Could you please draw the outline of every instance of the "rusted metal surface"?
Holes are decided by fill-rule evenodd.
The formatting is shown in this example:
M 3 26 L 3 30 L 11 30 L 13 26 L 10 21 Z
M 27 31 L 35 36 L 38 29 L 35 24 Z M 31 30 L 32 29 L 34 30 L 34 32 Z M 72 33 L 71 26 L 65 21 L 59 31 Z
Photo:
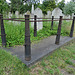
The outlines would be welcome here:
M 0 14 L 0 21 L 1 33 L 2 45 L 3 46 L 7 47 L 6 46 L 6 37 L 4 25 L 3 21 L 2 17 L 3 19 L 3 15 Z
M 51 19 L 53 18 L 37 18 L 38 19 L 40 20 L 38 20 L 35 20 L 38 22 L 47 21 L 58 21 L 60 19 L 58 18 L 54 18 L 54 20 L 42 20 L 39 19 Z M 15 20 L 18 19 L 26 19 L 24 18 L 13 18 L 9 19 L 9 18 L 4 19 L 3 17 L 3 20 L 10 20 L 15 21 L 19 21 L 26 22 L 23 20 Z M 72 19 L 61 19 L 64 20 L 74 20 Z M 35 18 L 28 18 L 31 19 L 35 19 Z M 30 21 L 30 22 L 34 22 L 34 21 Z M 58 20 L 56 20 L 56 19 L 57 19 Z
M 37 35 L 37 21 L 36 23 L 37 16 L 35 14 L 34 18 L 34 22 L 35 20 L 34 25 L 34 37 L 38 36 Z
M 28 21 L 31 22 L 42 22 L 53 21 L 60 21 L 58 20 L 37 20 L 35 21 Z
M 29 15 L 25 15 L 25 59 L 26 61 L 30 61 L 31 59 L 31 46 L 30 37 L 30 33 L 29 20 Z
M 52 31 L 53 29 L 53 22 L 54 16 L 52 16 L 51 28 Z
M 74 26 L 75 18 L 74 16 L 73 19 L 73 20 L 70 33 L 70 37 L 73 37 Z
M 62 16 L 60 16 L 60 18 L 58 28 L 56 38 L 55 44 L 59 45 L 60 40 L 61 28 L 62 20 Z
M 74 20 L 72 19 L 61 19 L 64 20 Z
M 26 19 L 24 18 L 10 18 L 10 19 Z M 53 19 L 51 18 L 36 18 L 39 19 Z M 3 19 L 5 20 L 9 19 L 9 18 L 6 18 L 7 19 Z M 33 18 L 28 18 L 31 19 L 35 19 Z M 60 19 L 58 18 L 53 18 L 56 19 Z
M 58 20 L 38 20 L 34 21 L 32 20 L 28 22 L 40 22 L 51 21 L 60 21 Z M 15 21 L 26 22 L 24 20 L 20 20 L 10 19 L 4 19 L 2 20 L 8 20 Z M 30 19 L 30 18 L 29 17 L 29 19 Z M 33 19 L 34 19 L 34 18 L 33 17 Z M 37 17 L 37 19 L 38 19 L 38 18 Z
M 2 20 L 8 20 L 15 21 L 26 22 L 24 20 L 20 20 L 10 19 L 4 19 Z

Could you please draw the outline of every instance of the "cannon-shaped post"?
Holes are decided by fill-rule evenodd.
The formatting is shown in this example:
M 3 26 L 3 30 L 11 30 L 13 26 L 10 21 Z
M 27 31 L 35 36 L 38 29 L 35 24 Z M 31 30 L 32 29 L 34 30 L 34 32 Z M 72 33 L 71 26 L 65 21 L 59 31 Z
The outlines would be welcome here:
M 52 16 L 51 26 L 51 30 L 53 30 L 53 24 L 54 16 Z
M 38 36 L 37 35 L 37 22 L 36 21 L 37 17 L 38 16 L 34 15 L 34 37 Z
M 26 61 L 30 61 L 31 59 L 31 47 L 30 36 L 30 32 L 29 19 L 29 15 L 25 15 L 25 59 Z
M 70 33 L 70 37 L 73 37 L 74 26 L 75 18 L 74 16 L 73 19 L 73 20 Z
M 7 47 L 6 46 L 6 37 L 4 25 L 3 20 L 3 16 L 4 15 L 0 14 L 0 23 L 1 33 L 2 45 L 3 46 Z
M 59 45 L 60 40 L 61 28 L 62 20 L 62 16 L 60 16 L 58 28 L 56 38 L 55 44 Z

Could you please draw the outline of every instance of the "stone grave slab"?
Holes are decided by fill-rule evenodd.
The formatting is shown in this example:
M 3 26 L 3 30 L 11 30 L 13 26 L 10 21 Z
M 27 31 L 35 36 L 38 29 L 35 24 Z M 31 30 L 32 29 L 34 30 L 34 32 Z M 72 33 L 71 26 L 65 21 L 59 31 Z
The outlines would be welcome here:
M 1 48 L 7 51 L 11 52 L 12 55 L 16 55 L 21 61 L 29 67 L 30 66 L 34 64 L 38 61 L 41 60 L 44 56 L 51 55 L 49 54 L 56 50 L 65 45 L 69 44 L 70 42 L 74 42 L 75 41 L 75 37 L 71 38 L 69 37 L 65 37 L 67 36 L 63 37 L 61 35 L 60 43 L 61 44 L 57 45 L 55 43 L 56 36 L 51 36 L 49 37 L 44 39 L 33 45 L 31 45 L 31 60 L 30 61 L 26 61 L 25 58 L 25 50 L 24 46 L 19 46 L 15 47 L 5 48 L 0 47 Z

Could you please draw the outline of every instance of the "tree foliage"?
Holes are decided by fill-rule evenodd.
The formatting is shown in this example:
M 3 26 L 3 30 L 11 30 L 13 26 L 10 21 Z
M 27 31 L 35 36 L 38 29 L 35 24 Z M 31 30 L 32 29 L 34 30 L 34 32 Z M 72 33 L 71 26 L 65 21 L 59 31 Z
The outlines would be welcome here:
M 75 3 L 74 2 L 71 2 L 67 3 L 63 9 L 65 15 L 66 14 L 67 16 L 67 14 L 72 15 L 70 14 L 75 13 Z
M 11 12 L 15 12 L 16 10 L 20 11 L 21 5 L 23 5 L 22 1 L 20 0 L 11 0 L 11 3 L 10 8 Z
M 63 1 L 59 2 L 57 6 L 63 11 L 63 9 L 65 5 L 65 0 L 61 0 Z
M 36 4 L 40 3 L 40 0 L 25 0 L 25 2 L 32 4 Z
M 42 5 L 40 7 L 42 10 L 45 15 L 49 9 L 51 12 L 56 6 L 55 0 L 44 0 Z
M 9 6 L 6 2 L 6 0 L 0 0 L 0 13 L 3 13 L 3 11 L 8 11 Z
M 28 11 L 31 11 L 32 4 L 28 5 L 29 4 L 26 4 L 21 6 L 19 11 L 20 13 L 24 13 Z
M 35 6 L 36 7 L 40 0 L 11 0 L 11 2 L 10 6 L 11 4 L 10 8 L 11 12 L 15 13 L 13 12 L 18 11 L 21 13 L 24 13 L 29 10 L 30 12 L 31 10 L 31 5 L 34 4 Z M 24 3 L 25 3 L 25 4 L 24 5 Z
M 75 2 L 75 0 L 72 0 L 72 2 Z

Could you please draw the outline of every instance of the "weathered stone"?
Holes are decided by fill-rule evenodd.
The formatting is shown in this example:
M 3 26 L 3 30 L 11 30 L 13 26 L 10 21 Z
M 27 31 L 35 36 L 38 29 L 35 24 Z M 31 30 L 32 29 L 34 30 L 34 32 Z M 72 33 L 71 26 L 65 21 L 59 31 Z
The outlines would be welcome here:
M 51 18 L 51 11 L 47 11 L 47 15 L 45 15 L 45 18 Z
M 38 41 L 40 42 L 33 45 L 31 45 L 31 60 L 30 61 L 26 61 L 25 58 L 25 52 L 24 54 L 25 50 L 24 46 L 19 46 L 7 48 L 1 48 L 7 51 L 9 51 L 13 54 L 11 55 L 16 55 L 20 60 L 28 66 L 30 66 L 34 64 L 38 61 L 40 60 L 45 56 L 60 48 L 61 47 L 66 46 L 68 44 L 72 44 L 70 43 L 75 42 L 75 37 L 72 38 L 68 37 L 62 37 L 61 35 L 60 39 L 60 43 L 61 44 L 57 45 L 54 43 L 55 41 L 56 36 L 51 36 L 49 37 L 44 39 L 40 41 Z
M 20 25 L 21 22 L 15 21 L 13 21 L 14 25 Z M 19 18 L 19 11 L 16 11 L 15 14 L 16 18 Z
M 70 15 L 64 15 L 64 17 L 62 18 L 69 19 L 70 19 Z
M 11 18 L 12 16 L 11 12 L 8 13 L 8 18 Z M 11 22 L 11 20 L 8 21 Z
M 34 12 L 34 15 L 37 15 L 37 18 L 43 18 L 43 14 L 41 9 L 40 8 L 36 8 Z M 43 22 L 37 22 L 37 30 L 39 30 L 43 28 Z M 39 20 L 43 20 L 41 19 L 36 19 Z M 32 24 L 31 26 L 33 27 Z
M 62 10 L 57 7 L 58 8 L 55 8 L 52 12 L 52 16 L 54 16 L 54 18 L 60 18 L 58 17 L 63 16 Z
M 16 18 L 19 18 L 19 12 L 17 10 L 15 13 Z
M 34 5 L 32 3 L 32 7 L 31 14 L 34 14 Z
M 11 12 L 9 12 L 8 15 L 9 18 L 13 17 L 12 16 Z
M 30 15 L 30 11 L 28 11 L 24 14 L 26 15 Z
M 18 16 L 21 18 L 23 18 L 23 15 L 21 14 Z
M 31 22 L 31 27 L 34 28 L 34 22 Z M 30 18 L 34 18 L 34 14 L 32 14 L 31 13 Z M 34 21 L 34 19 L 31 19 L 31 21 Z
M 75 15 L 75 13 L 72 13 L 72 20 Z

